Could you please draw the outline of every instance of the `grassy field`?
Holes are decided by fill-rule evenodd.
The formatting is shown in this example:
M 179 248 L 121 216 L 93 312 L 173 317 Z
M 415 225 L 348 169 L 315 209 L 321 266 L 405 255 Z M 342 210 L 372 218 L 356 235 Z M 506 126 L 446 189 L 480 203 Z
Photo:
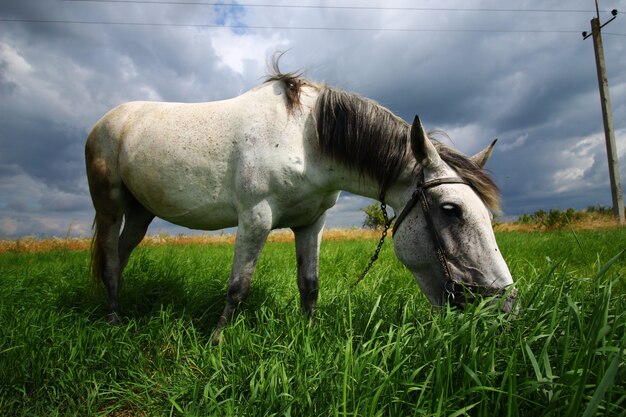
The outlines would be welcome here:
M 296 263 L 292 243 L 270 242 L 262 254 L 250 298 L 218 347 L 210 345 L 211 331 L 223 306 L 232 253 L 231 244 L 148 245 L 137 250 L 126 272 L 121 300 L 126 316 L 122 325 L 110 326 L 104 320 L 104 296 L 89 283 L 87 251 L 64 249 L 34 252 L 11 250 L 0 253 L 0 415 L 47 416 L 105 415 L 116 416 L 467 416 L 626 416 L 626 263 L 620 253 L 626 246 L 626 228 L 599 232 L 498 233 L 498 241 L 520 291 L 521 312 L 515 317 L 506 317 L 483 304 L 464 312 L 433 310 L 409 274 L 396 259 L 389 241 L 368 277 L 354 289 L 349 288 L 375 248 L 375 240 L 331 240 L 322 245 L 320 299 L 316 325 L 300 317 L 295 279 Z

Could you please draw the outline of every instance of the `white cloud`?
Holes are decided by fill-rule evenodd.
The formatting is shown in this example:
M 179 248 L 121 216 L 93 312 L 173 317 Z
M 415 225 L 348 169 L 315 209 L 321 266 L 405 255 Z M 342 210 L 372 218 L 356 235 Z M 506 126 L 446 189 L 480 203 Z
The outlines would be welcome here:
M 4 236 L 8 237 L 12 237 L 18 235 L 18 231 L 20 231 L 20 228 L 15 220 L 6 218 L 3 218 L 0 222 L 0 237 Z
M 491 129 L 487 129 L 483 126 L 477 123 L 471 123 L 471 124 L 449 128 L 444 127 L 443 129 L 448 137 L 437 137 L 437 139 L 463 152 L 468 155 L 472 155 L 478 152 L 487 146 L 496 136 Z M 501 148 L 500 143 L 497 148 Z
M 19 79 L 32 73 L 33 69 L 32 65 L 29 64 L 20 53 L 9 44 L 4 42 L 0 42 L 0 60 L 6 64 L 5 75 L 9 80 L 15 82 L 19 80 Z
M 242 75 L 247 65 L 253 67 L 261 74 L 264 72 L 268 55 L 285 48 L 288 44 L 287 40 L 281 37 L 278 33 L 274 33 L 269 36 L 265 36 L 250 33 L 240 34 L 225 29 L 216 31 L 211 38 L 212 46 L 216 54 L 221 59 L 221 64 Z
M 361 226 L 365 218 L 365 214 L 361 209 L 370 204 L 374 203 L 374 200 L 344 192 L 342 192 L 335 206 L 327 212 L 326 223 L 327 227 L 344 227 Z
M 506 142 L 504 143 L 499 144 L 498 149 L 503 152 L 508 152 L 514 149 L 518 148 L 522 146 L 527 142 L 529 136 L 528 132 L 518 136 L 513 142 L 509 143 Z

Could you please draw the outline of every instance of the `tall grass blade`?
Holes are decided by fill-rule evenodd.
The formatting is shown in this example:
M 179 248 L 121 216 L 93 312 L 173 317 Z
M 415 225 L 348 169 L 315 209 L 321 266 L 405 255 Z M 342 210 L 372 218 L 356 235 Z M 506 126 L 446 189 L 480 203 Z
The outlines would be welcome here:
M 174 407 L 178 412 L 182 414 L 183 413 L 183 409 L 182 408 L 173 398 L 169 398 L 169 401 L 173 407 L 172 410 L 172 412 Z M 172 413 L 169 414 L 172 415 Z
M 382 297 L 380 294 L 377 298 L 369 316 L 367 323 L 365 327 L 364 333 L 367 334 L 367 330 L 368 330 L 371 323 L 378 310 Z
M 537 360 L 531 348 L 528 344 L 529 343 L 524 343 L 524 348 L 528 355 L 531 365 L 536 376 L 537 381 L 541 382 L 545 380 L 542 374 Z
M 542 290 L 543 290 L 548 281 L 549 281 L 556 270 L 561 264 L 564 260 L 559 260 L 558 262 L 551 267 L 550 271 L 546 274 L 544 278 L 541 282 L 537 283 L 535 292 L 534 292 L 529 301 L 527 304 L 529 307 L 532 306 L 534 301 L 540 292 Z
M 602 278 L 615 262 L 617 262 L 622 255 L 623 255 L 626 250 L 622 249 L 619 253 L 612 258 L 603 265 L 594 278 L 598 279 Z
M 468 411 L 475 407 L 477 405 L 481 403 L 480 401 L 475 403 L 474 403 L 464 407 L 453 413 L 447 416 L 450 417 L 457 417 L 461 416 L 466 415 Z
M 583 417 L 590 417 L 595 414 L 601 401 L 606 393 L 613 385 L 620 364 L 624 349 L 622 348 L 614 357 L 610 365 L 596 389 L 582 416 Z
M 585 260 L 585 263 L 587 263 L 586 254 L 578 237 L 572 226 L 570 224 L 570 230 L 577 244 L 577 245 L 581 252 L 581 254 Z

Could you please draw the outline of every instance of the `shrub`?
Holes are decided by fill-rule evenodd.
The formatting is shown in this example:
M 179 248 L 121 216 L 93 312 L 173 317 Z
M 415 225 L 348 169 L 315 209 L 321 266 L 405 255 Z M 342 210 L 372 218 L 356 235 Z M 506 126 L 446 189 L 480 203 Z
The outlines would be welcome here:
M 558 209 L 551 209 L 547 212 L 544 210 L 538 210 L 531 214 L 522 214 L 514 224 L 530 225 L 534 225 L 541 228 L 552 229 L 562 228 L 575 222 L 579 222 L 588 218 L 590 214 L 597 213 L 602 216 L 612 215 L 612 210 L 598 205 L 599 206 L 589 206 L 585 211 L 577 211 L 572 208 L 562 211 Z
M 597 205 L 592 205 L 587 207 L 586 211 L 590 213 L 595 213 L 603 215 L 611 215 L 613 214 L 613 210 L 611 207 L 599 205 L 600 204 L 595 204 Z
M 378 229 L 384 227 L 385 222 L 382 210 L 377 202 L 360 209 L 367 215 L 363 223 L 363 227 L 369 229 Z

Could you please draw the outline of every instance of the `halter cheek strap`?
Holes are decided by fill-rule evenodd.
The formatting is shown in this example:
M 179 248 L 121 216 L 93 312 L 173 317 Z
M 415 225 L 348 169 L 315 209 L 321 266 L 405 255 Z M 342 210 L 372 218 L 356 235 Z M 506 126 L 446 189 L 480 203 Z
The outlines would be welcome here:
M 445 184 L 461 184 L 470 185 L 467 181 L 459 177 L 442 177 L 444 178 L 439 178 L 426 182 L 423 181 L 417 184 L 416 189 L 413 193 L 412 196 L 396 219 L 394 226 L 392 230 L 394 234 L 399 226 L 409 213 L 421 199 L 422 203 L 421 205 L 423 211 L 426 215 L 428 230 L 434 231 L 435 229 L 432 221 L 432 217 L 428 214 L 430 209 L 428 203 L 425 192 L 427 190 L 434 187 Z M 441 247 L 438 236 L 436 238 L 437 242 L 436 247 Z
M 421 183 L 418 183 L 413 193 L 411 198 L 398 216 L 393 228 L 394 237 L 398 228 L 413 208 L 419 203 L 425 218 L 427 229 L 429 233 L 436 252 L 441 269 L 446 279 L 444 287 L 448 299 L 455 305 L 462 307 L 467 303 L 471 303 L 476 299 L 474 294 L 495 295 L 502 293 L 501 289 L 494 289 L 472 284 L 461 283 L 453 279 L 450 271 L 449 264 L 443 244 L 435 226 L 426 193 L 431 188 L 446 184 L 462 184 L 471 186 L 467 181 L 459 177 L 444 177 L 425 182 L 423 178 Z
M 444 286 L 446 296 L 449 302 L 458 307 L 464 307 L 466 303 L 471 303 L 476 299 L 476 295 L 489 296 L 500 296 L 506 293 L 506 289 L 459 282 L 453 278 L 450 271 L 449 264 L 444 247 L 434 223 L 427 197 L 427 190 L 445 184 L 463 184 L 471 187 L 470 183 L 459 177 L 444 177 L 425 182 L 423 170 L 422 172 L 422 181 L 418 183 L 410 199 L 397 217 L 392 230 L 394 237 L 398 228 L 413 208 L 419 203 L 425 218 L 427 228 L 438 257 L 441 269 L 446 279 Z M 363 273 L 353 286 L 362 280 L 377 258 L 393 218 L 389 219 L 386 213 L 383 193 L 380 197 L 382 211 L 385 218 L 385 227 L 375 254 Z M 507 298 L 514 298 L 516 293 L 514 288 Z
M 420 202 L 430 236 L 436 250 L 437 256 L 443 273 L 447 280 L 452 280 L 452 279 L 445 250 L 435 227 L 426 195 L 426 190 L 444 184 L 462 184 L 469 185 L 469 183 L 460 177 L 445 177 L 426 182 L 418 183 L 416 189 L 413 193 L 411 198 L 398 217 L 392 230 L 394 235 L 397 229 L 402 222 L 413 208 Z

